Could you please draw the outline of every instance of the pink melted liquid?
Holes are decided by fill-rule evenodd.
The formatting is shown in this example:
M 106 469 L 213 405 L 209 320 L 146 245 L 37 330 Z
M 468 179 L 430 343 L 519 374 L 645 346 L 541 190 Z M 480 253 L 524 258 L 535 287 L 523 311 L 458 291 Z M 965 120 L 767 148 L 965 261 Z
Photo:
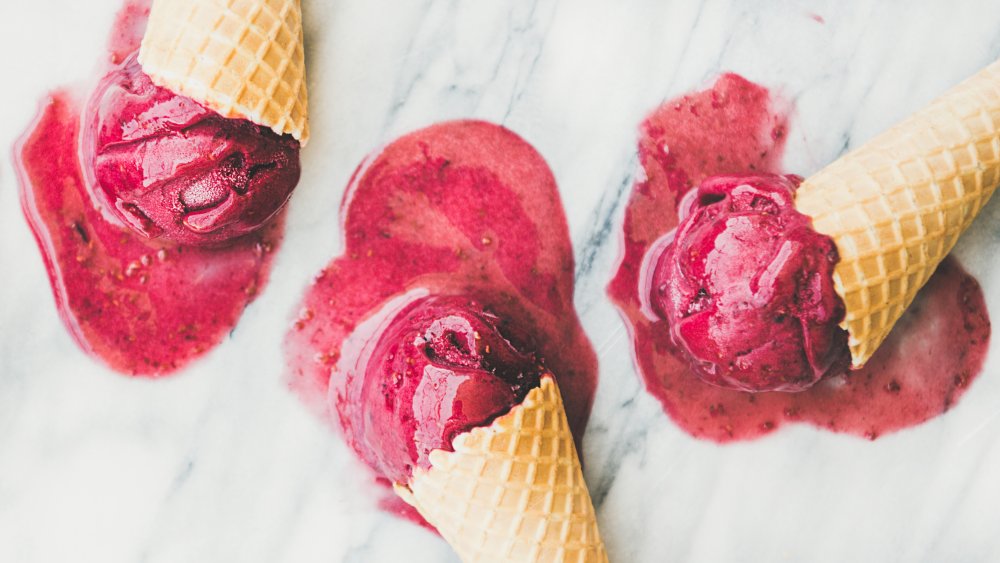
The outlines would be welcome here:
M 518 329 L 558 381 L 565 400 L 569 422 L 579 440 L 589 414 L 596 382 L 596 357 L 573 309 L 573 257 L 567 226 L 552 172 L 538 153 L 521 138 L 500 126 L 478 121 L 455 121 L 432 126 L 400 138 L 360 165 L 345 196 L 341 217 L 347 249 L 318 275 L 302 301 L 298 317 L 285 339 L 290 385 L 311 409 L 331 419 L 326 400 L 344 382 L 330 376 L 341 356 L 354 352 L 343 348 L 366 339 L 355 330 L 387 301 L 411 291 L 470 295 Z M 387 510 L 410 518 L 416 514 L 399 500 L 386 500 L 381 505 Z
M 649 311 L 648 260 L 663 246 L 663 238 L 677 226 L 677 205 L 685 193 L 708 175 L 753 172 L 781 173 L 780 163 L 788 121 L 787 114 L 764 88 L 731 73 L 721 77 L 711 89 L 664 103 L 642 125 L 638 152 L 646 177 L 635 184 L 624 218 L 624 257 L 607 291 L 625 319 L 632 335 L 636 362 L 650 392 L 659 399 L 668 415 L 690 435 L 718 442 L 753 439 L 771 433 L 784 424 L 798 422 L 873 439 L 890 432 L 919 424 L 944 412 L 954 405 L 980 372 L 987 353 L 991 329 L 983 295 L 978 283 L 951 258 L 944 261 L 872 360 L 863 369 L 827 379 L 801 393 L 748 393 L 715 388 L 698 380 L 670 339 L 668 325 Z
M 65 324 L 81 347 L 118 372 L 135 375 L 157 376 L 174 371 L 216 346 L 235 325 L 243 310 L 266 284 L 273 255 L 283 232 L 283 215 L 257 232 L 220 249 L 164 245 L 136 235 L 127 228 L 107 219 L 95 205 L 81 169 L 78 146 L 83 94 L 61 89 L 49 95 L 34 123 L 15 148 L 15 159 L 19 168 L 22 207 L 45 260 L 55 300 Z M 118 15 L 109 43 L 108 63 L 113 63 L 137 49 L 149 10 L 149 0 L 128 2 Z

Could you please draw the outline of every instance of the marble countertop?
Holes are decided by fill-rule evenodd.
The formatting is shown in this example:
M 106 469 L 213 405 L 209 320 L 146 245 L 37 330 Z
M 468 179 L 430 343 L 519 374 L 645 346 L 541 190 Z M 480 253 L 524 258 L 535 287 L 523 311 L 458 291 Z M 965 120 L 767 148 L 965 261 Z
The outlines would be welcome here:
M 445 118 L 476 117 L 503 123 L 533 143 L 554 169 L 568 217 L 577 260 L 576 305 L 600 359 L 600 384 L 585 444 L 586 472 L 613 561 L 984 561 L 1000 559 L 996 524 L 1000 493 L 1000 359 L 995 349 L 982 374 L 955 409 L 925 424 L 871 442 L 794 425 L 758 441 L 721 446 L 693 439 L 673 425 L 636 376 L 623 323 L 603 292 L 618 257 L 621 215 L 636 166 L 635 143 L 638 122 L 662 100 L 707 84 L 728 69 L 775 89 L 795 104 L 785 163 L 788 169 L 807 175 L 1000 56 L 1000 9 L 994 1 L 793 2 L 518 0 L 475 1 L 304 0 L 313 136 L 302 156 L 304 176 L 291 203 L 287 234 L 268 287 L 221 346 L 180 374 L 159 380 L 131 379 L 110 372 L 78 350 L 59 320 L 40 255 L 20 210 L 10 148 L 48 89 L 92 77 L 119 0 L 44 0 L 0 5 L 0 242 L 0 561 L 173 562 L 177 561 L 316 562 L 451 561 L 455 557 L 437 536 L 376 510 L 371 480 L 338 438 L 285 390 L 280 343 L 302 289 L 341 246 L 337 210 L 349 177 L 364 155 L 401 134 Z M 992 202 L 956 251 L 966 267 L 980 278 L 991 311 L 1000 311 L 1000 263 L 993 258 L 1000 235 L 1000 201 Z

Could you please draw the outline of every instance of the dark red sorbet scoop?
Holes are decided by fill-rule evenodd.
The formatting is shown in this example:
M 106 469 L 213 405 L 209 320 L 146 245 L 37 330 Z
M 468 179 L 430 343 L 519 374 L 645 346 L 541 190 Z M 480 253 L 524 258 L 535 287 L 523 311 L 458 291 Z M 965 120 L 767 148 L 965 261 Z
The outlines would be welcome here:
M 718 176 L 707 179 L 685 201 L 690 209 L 681 209 L 681 221 L 653 270 L 651 299 L 654 309 L 668 321 L 673 339 L 686 355 L 695 373 L 703 380 L 717 386 L 748 391 L 800 391 L 808 388 L 828 373 L 842 373 L 850 362 L 846 331 L 839 327 L 845 308 L 833 285 L 833 269 L 839 259 L 834 241 L 814 231 L 809 218 L 794 209 L 794 194 L 799 178 L 774 175 L 752 176 Z
M 283 207 L 300 177 L 299 142 L 287 135 L 280 135 L 246 120 L 226 118 L 190 99 L 154 85 L 132 55 L 101 80 L 84 115 L 82 146 L 84 175 L 95 189 L 96 202 L 142 236 L 189 245 L 219 245 L 257 230 Z
M 486 424 L 509 410 L 538 382 L 542 367 L 554 375 L 565 401 L 569 422 L 578 442 L 587 421 L 596 381 L 596 358 L 573 309 L 574 262 L 566 221 L 553 175 L 544 160 L 528 143 L 504 127 L 479 121 L 454 121 L 431 126 L 396 140 L 360 165 L 345 196 L 342 213 L 345 250 L 319 274 L 303 298 L 297 320 L 286 338 L 290 385 L 307 405 L 343 429 L 348 442 L 385 482 L 407 479 L 412 468 L 425 462 L 428 450 L 438 447 L 450 449 L 451 438 L 467 429 Z M 386 504 L 388 510 L 415 517 L 401 502 Z
M 154 87 L 126 54 L 137 50 L 148 13 L 148 1 L 128 2 L 117 18 L 107 58 L 112 64 L 127 58 L 102 81 L 90 105 L 80 102 L 87 94 L 70 89 L 58 90 L 45 99 L 39 116 L 15 147 L 23 210 L 44 258 L 55 300 L 65 324 L 80 346 L 116 371 L 153 377 L 174 371 L 213 348 L 233 329 L 241 314 L 265 284 L 283 227 L 281 207 L 298 178 L 298 145 L 240 120 L 225 120 L 185 98 Z
M 783 104 L 762 87 L 734 74 L 725 74 L 709 89 L 667 101 L 640 126 L 639 155 L 644 175 L 636 182 L 625 212 L 623 259 L 607 290 L 630 329 L 637 366 L 649 390 L 678 425 L 692 436 L 719 442 L 757 438 L 796 421 L 872 439 L 893 431 L 917 425 L 952 408 L 982 370 L 992 329 L 981 288 L 952 258 L 944 261 L 868 364 L 857 372 L 842 369 L 847 359 L 843 332 L 836 328 L 844 310 L 831 288 L 830 272 L 837 255 L 828 238 L 818 236 L 790 205 L 798 177 L 781 175 L 780 163 L 788 120 Z
M 474 300 L 463 296 L 419 298 L 405 305 L 378 334 L 356 335 L 362 347 L 345 352 L 334 373 L 347 380 L 343 391 L 331 395 L 331 406 L 336 412 L 348 442 L 376 473 L 393 482 L 407 483 L 414 467 L 430 468 L 428 454 L 435 449 L 453 451 L 452 440 L 460 434 L 479 426 L 485 426 L 521 402 L 530 390 L 539 385 L 542 368 L 536 356 L 511 342 L 499 328 L 503 321 Z

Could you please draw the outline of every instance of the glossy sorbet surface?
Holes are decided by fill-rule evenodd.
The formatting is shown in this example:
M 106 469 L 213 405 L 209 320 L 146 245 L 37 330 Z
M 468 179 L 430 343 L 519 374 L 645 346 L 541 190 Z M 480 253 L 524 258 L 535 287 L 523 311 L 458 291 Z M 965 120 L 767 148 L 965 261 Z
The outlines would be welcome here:
M 479 121 L 452 121 L 422 129 L 399 138 L 361 164 L 345 196 L 342 215 L 345 249 L 316 278 L 302 300 L 297 319 L 286 340 L 290 384 L 307 406 L 330 417 L 351 441 L 358 413 L 390 397 L 381 414 L 387 424 L 417 407 L 407 397 L 424 393 L 419 387 L 441 379 L 422 377 L 427 369 L 451 382 L 429 394 L 432 413 L 421 450 L 435 443 L 447 444 L 449 435 L 469 424 L 485 423 L 526 392 L 516 376 L 520 372 L 534 379 L 537 361 L 558 382 L 578 444 L 590 410 L 597 374 L 596 358 L 573 309 L 574 262 L 566 221 L 552 173 L 540 155 L 523 139 L 501 126 Z M 345 366 L 354 366 L 357 349 L 376 339 L 383 350 L 397 347 L 423 367 L 402 391 L 382 395 L 372 387 L 366 400 Z M 415 421 L 391 440 L 394 462 L 375 472 L 387 481 L 403 476 L 403 467 L 421 455 L 409 429 L 417 436 L 419 427 Z M 368 384 L 379 385 L 393 382 L 390 366 L 371 364 L 374 371 L 359 369 L 353 372 L 374 375 Z M 429 326 L 452 326 L 454 340 L 429 337 Z M 413 516 L 393 495 L 386 500 L 387 509 Z M 482 348 L 467 347 L 469 327 L 480 333 Z M 471 393 L 484 393 L 488 401 L 463 402 Z M 399 316 L 398 301 L 419 303 Z M 432 347 L 411 346 L 410 338 L 436 342 Z M 457 399 L 461 399 L 462 415 L 455 418 Z M 388 330 L 381 322 L 398 319 Z
M 82 145 L 85 170 L 90 171 L 98 200 L 122 222 L 144 236 L 190 245 L 217 245 L 255 231 L 276 214 L 287 201 L 300 176 L 298 142 L 288 136 L 280 136 L 247 120 L 225 118 L 192 100 L 154 85 L 132 55 L 101 80 L 85 113 Z
M 733 74 L 725 74 L 709 89 L 668 101 L 652 113 L 642 125 L 638 152 L 644 173 L 630 196 L 623 224 L 624 254 L 607 291 L 621 312 L 632 337 L 635 360 L 648 389 L 680 428 L 695 437 L 720 442 L 758 438 L 790 423 L 801 423 L 873 439 L 896 430 L 917 425 L 954 407 L 981 371 L 992 331 L 981 287 L 952 259 L 945 260 L 871 361 L 862 370 L 842 372 L 834 369 L 808 389 L 795 393 L 769 392 L 751 393 L 707 384 L 692 367 L 688 352 L 672 338 L 673 323 L 663 311 L 675 305 L 656 298 L 663 280 L 655 269 L 683 215 L 696 201 L 684 197 L 711 176 L 781 175 L 780 161 L 788 122 L 786 106 L 762 87 Z M 733 244 L 751 257 L 729 256 L 739 271 L 745 260 L 748 267 L 746 298 L 753 297 L 749 282 L 755 275 L 769 272 L 759 264 L 774 262 L 771 244 L 761 244 L 762 254 L 738 241 Z M 677 311 L 699 309 L 698 291 L 680 286 Z M 726 180 L 710 181 L 711 190 L 731 193 L 724 208 L 741 208 Z M 725 234 L 701 227 L 692 241 L 711 241 Z M 685 266 L 696 273 L 713 260 L 696 257 Z M 704 208 L 727 200 L 712 195 Z M 766 330 L 774 330 L 764 317 L 759 323 Z
M 414 467 L 430 468 L 428 456 L 433 449 L 452 451 L 452 440 L 458 435 L 479 426 L 485 426 L 521 402 L 530 390 L 539 385 L 542 368 L 534 353 L 524 351 L 500 331 L 501 320 L 470 298 L 454 296 L 420 298 L 404 306 L 378 334 L 360 336 L 366 343 L 360 356 L 344 355 L 337 373 L 348 380 L 346 396 L 334 395 L 334 406 L 349 443 L 376 472 L 393 482 L 406 483 Z
M 838 326 L 844 315 L 843 303 L 835 291 L 832 275 L 839 256 L 832 240 L 813 231 L 809 218 L 794 210 L 794 193 L 799 179 L 775 175 L 720 176 L 707 179 L 686 199 L 680 224 L 657 262 L 653 273 L 651 301 L 654 309 L 667 319 L 675 341 L 688 358 L 695 373 L 705 381 L 717 386 L 750 391 L 801 391 L 813 385 L 832 368 L 841 373 L 849 363 L 846 332 Z
M 44 101 L 39 115 L 15 148 L 24 213 L 42 252 L 57 307 L 67 328 L 82 348 L 119 373 L 153 376 L 171 373 L 212 349 L 233 330 L 241 314 L 266 283 L 274 252 L 280 243 L 283 224 L 281 211 L 256 231 L 219 247 L 191 246 L 147 237 L 126 226 L 104 205 L 91 175 L 79 160 L 82 121 L 94 118 L 84 100 L 90 94 L 67 88 L 50 94 Z M 108 54 L 108 61 L 115 64 L 137 49 L 148 14 L 148 2 L 128 2 L 117 17 Z M 152 178 L 171 166 L 167 157 L 184 156 L 174 134 L 155 136 L 120 149 L 122 154 L 104 163 L 108 165 L 135 166 L 144 152 L 162 168 L 148 171 Z M 120 124 L 107 123 L 109 135 L 125 135 L 177 118 L 183 121 L 204 112 L 175 97 L 156 95 L 149 98 L 148 110 L 165 111 L 161 121 L 123 116 Z M 136 72 L 127 65 L 111 72 L 110 78 Z M 189 161 L 205 155 L 187 155 Z

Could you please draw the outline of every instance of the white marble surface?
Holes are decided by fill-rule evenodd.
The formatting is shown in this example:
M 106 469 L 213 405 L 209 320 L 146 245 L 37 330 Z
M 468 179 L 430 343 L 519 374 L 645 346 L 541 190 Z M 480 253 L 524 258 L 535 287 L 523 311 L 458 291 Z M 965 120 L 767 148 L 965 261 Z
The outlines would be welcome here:
M 280 344 L 292 310 L 309 278 L 341 248 L 337 209 L 350 173 L 366 153 L 404 132 L 443 119 L 473 116 L 502 122 L 531 141 L 549 161 L 559 182 L 577 253 L 577 306 L 600 359 L 601 381 L 586 444 L 587 471 L 613 561 L 1000 561 L 1000 352 L 992 354 L 983 373 L 956 408 L 933 422 L 871 442 L 800 427 L 787 428 L 764 440 L 722 447 L 694 440 L 677 429 L 642 387 L 631 362 L 628 338 L 603 289 L 616 261 L 623 199 L 633 175 L 636 124 L 664 98 L 707 84 L 721 70 L 733 70 L 782 92 L 796 103 L 786 162 L 789 169 L 808 174 L 1000 55 L 1000 7 L 995 0 L 870 2 L 512 1 L 306 0 L 313 139 L 303 154 L 304 177 L 292 201 L 287 236 L 270 284 L 223 345 L 179 375 L 159 381 L 128 379 L 108 371 L 77 350 L 58 319 L 39 254 L 20 211 L 9 149 L 48 89 L 91 76 L 119 0 L 0 1 L 0 305 L 0 562 L 173 562 L 452 561 L 447 545 L 423 530 L 375 510 L 372 487 L 346 448 L 283 388 Z M 1000 201 L 993 201 L 957 252 L 984 285 L 990 309 L 1000 315 L 1000 264 L 994 258 L 1000 236 Z

